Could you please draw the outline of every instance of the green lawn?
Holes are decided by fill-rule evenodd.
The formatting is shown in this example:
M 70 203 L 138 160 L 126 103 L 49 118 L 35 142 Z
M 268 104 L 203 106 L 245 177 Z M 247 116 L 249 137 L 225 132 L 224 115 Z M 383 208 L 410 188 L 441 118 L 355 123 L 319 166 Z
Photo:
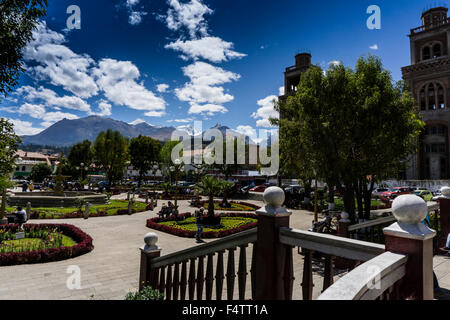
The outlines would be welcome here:
M 2 244 L 8 245 L 12 244 L 16 247 L 18 247 L 39 246 L 42 242 L 43 245 L 44 241 L 42 239 L 38 238 L 24 238 L 26 239 L 12 240 L 7 240 L 2 242 Z M 62 235 L 62 240 L 63 246 L 68 247 L 73 247 L 77 243 L 74 241 L 69 237 L 65 235 Z
M 126 201 L 110 200 L 110 204 L 95 205 L 91 206 L 89 212 L 91 214 L 95 213 L 98 211 L 106 211 L 108 216 L 115 215 L 118 209 L 128 209 L 128 202 Z M 54 216 L 62 215 L 77 212 L 78 208 L 73 207 L 69 208 L 58 208 L 32 208 L 32 212 L 37 212 L 41 215 L 45 215 L 46 219 L 53 215 Z M 146 204 L 141 202 L 135 201 L 133 204 L 133 208 L 137 211 L 142 211 L 146 209 Z M 7 207 L 6 209 L 7 213 L 12 213 L 17 209 L 14 207 Z M 84 206 L 82 209 L 84 210 Z
M 252 223 L 257 222 L 257 219 L 240 217 L 221 217 L 221 226 L 210 228 L 212 227 L 205 227 L 202 232 L 215 231 L 220 231 L 232 229 L 237 228 L 244 225 Z M 183 221 L 176 221 L 160 222 L 160 224 L 187 231 L 197 231 L 196 219 L 194 217 L 190 217 Z
M 244 211 L 251 212 L 255 211 L 255 209 L 249 206 L 237 203 L 229 203 L 231 204 L 231 208 L 226 208 L 220 207 L 220 203 L 215 202 L 214 205 L 214 209 L 218 211 Z M 207 202 L 202 206 L 206 209 L 208 209 L 209 205 L 209 203 Z
M 344 202 L 342 198 L 336 198 L 334 199 L 335 203 L 335 208 L 337 209 L 341 208 L 342 210 L 344 207 Z M 384 205 L 384 204 L 382 201 L 374 199 L 371 200 L 371 205 L 372 207 Z M 355 199 L 355 207 L 357 207 L 357 203 Z M 363 205 L 364 207 L 364 202 Z

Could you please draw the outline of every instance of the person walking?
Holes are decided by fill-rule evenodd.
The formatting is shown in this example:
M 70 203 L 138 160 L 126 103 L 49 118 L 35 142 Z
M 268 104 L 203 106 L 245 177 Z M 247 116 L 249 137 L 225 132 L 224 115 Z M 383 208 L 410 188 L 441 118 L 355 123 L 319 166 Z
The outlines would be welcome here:
M 18 206 L 16 211 L 15 214 L 17 217 L 17 223 L 18 223 L 21 230 L 23 229 L 22 226 L 28 219 L 26 211 L 20 206 Z
M 28 188 L 28 185 L 26 181 L 24 181 L 22 185 L 22 192 L 27 192 Z
M 202 235 L 204 225 L 203 224 L 203 215 L 205 210 L 203 207 L 198 210 L 195 211 L 196 225 L 197 225 L 196 242 L 199 243 L 203 243 L 203 241 L 201 239 L 201 233 Z

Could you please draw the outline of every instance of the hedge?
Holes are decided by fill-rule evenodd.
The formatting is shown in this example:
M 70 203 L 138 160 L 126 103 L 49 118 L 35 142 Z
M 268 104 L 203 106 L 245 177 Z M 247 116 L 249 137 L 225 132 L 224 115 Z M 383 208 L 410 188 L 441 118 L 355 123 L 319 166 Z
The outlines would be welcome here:
M 29 231 L 39 227 L 46 228 L 56 228 L 65 235 L 73 239 L 77 244 L 72 247 L 64 247 L 49 249 L 26 252 L 22 252 L 0 253 L 0 266 L 5 266 L 25 264 L 43 263 L 64 260 L 82 255 L 93 250 L 93 239 L 87 234 L 80 229 L 72 225 L 66 224 L 26 224 L 22 227 L 27 231 Z M 19 225 L 15 224 L 6 225 L 0 226 L 0 229 L 6 230 L 12 232 L 17 232 Z

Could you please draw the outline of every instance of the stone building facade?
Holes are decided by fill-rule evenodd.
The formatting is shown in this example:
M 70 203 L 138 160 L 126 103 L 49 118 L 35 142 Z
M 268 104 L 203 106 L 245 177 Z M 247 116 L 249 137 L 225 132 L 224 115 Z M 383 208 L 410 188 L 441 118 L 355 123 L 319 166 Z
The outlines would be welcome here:
M 279 99 L 280 102 L 286 101 L 289 96 L 294 96 L 297 90 L 300 80 L 301 74 L 307 70 L 311 65 L 311 59 L 312 57 L 310 53 L 300 53 L 295 56 L 295 65 L 287 68 L 284 73 L 285 82 L 284 85 L 284 95 L 280 96 Z
M 448 9 L 444 7 L 438 7 L 425 11 L 421 16 L 422 26 L 412 29 L 409 35 L 410 45 L 411 65 L 402 68 L 403 79 L 408 83 L 419 107 L 420 112 L 426 125 L 426 129 L 419 139 L 419 152 L 411 157 L 409 167 L 406 172 L 406 179 L 415 180 L 437 180 L 450 178 L 449 161 L 449 146 L 450 106 L 450 20 L 447 16 Z

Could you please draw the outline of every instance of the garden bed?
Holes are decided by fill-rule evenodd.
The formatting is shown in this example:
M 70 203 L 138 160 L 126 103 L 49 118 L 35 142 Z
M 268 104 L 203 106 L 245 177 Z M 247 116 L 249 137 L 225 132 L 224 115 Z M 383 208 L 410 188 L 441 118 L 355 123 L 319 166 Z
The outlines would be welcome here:
M 23 226 L 25 233 L 25 239 L 15 240 L 15 235 L 19 230 L 19 226 L 14 224 L 0 226 L 0 266 L 6 266 L 24 264 L 44 263 L 58 261 L 76 257 L 92 251 L 94 247 L 92 238 L 77 227 L 67 224 L 26 224 Z
M 205 225 L 201 238 L 221 238 L 250 229 L 257 227 L 257 215 L 249 213 L 235 213 L 228 213 L 214 216 L 217 220 L 220 216 L 221 225 L 217 226 L 209 226 Z M 147 220 L 147 227 L 181 237 L 194 238 L 196 234 L 197 228 L 195 218 L 191 213 L 185 213 L 180 215 L 176 218 L 173 216 L 163 219 L 164 218 L 154 218 Z
M 59 219 L 82 218 L 84 217 L 84 213 L 77 208 L 32 208 L 29 219 Z M 110 204 L 100 205 L 94 205 L 90 207 L 89 213 L 89 217 L 98 217 L 120 215 L 128 215 L 128 201 L 115 200 L 111 200 Z M 149 210 L 147 204 L 135 201 L 133 204 L 132 214 Z M 7 208 L 7 212 L 14 212 L 16 208 L 11 207 Z
M 231 206 L 230 208 L 225 207 L 221 207 L 222 202 L 216 202 L 215 200 L 214 205 L 214 209 L 218 211 L 223 211 L 244 212 L 251 212 L 255 211 L 261 207 L 256 205 L 249 203 L 244 202 L 228 201 Z M 209 205 L 209 201 L 200 201 L 200 204 L 196 207 L 203 207 L 208 210 Z

